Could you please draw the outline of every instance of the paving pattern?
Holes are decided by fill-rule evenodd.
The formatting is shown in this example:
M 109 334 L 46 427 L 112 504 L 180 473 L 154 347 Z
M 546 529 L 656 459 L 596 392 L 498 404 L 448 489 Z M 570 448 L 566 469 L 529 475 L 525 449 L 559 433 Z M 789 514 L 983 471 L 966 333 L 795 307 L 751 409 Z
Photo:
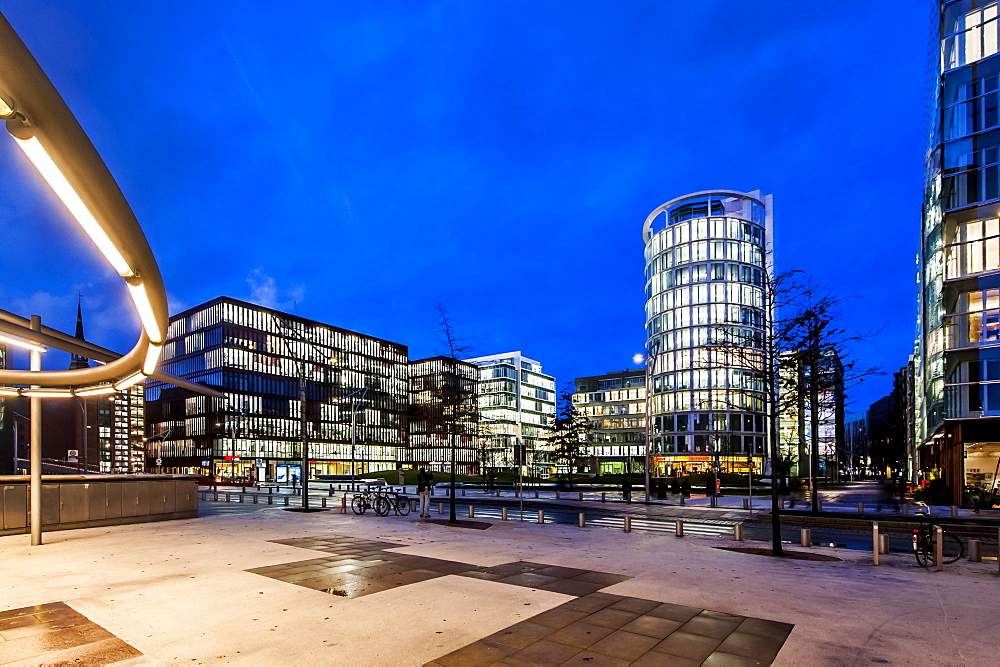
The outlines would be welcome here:
M 115 636 L 63 602 L 54 602 L 0 612 L 0 665 L 13 664 L 109 664 L 141 656 L 141 652 Z
M 605 587 L 631 578 L 624 575 L 522 561 L 487 567 L 441 559 L 395 553 L 387 550 L 407 545 L 333 535 L 275 541 L 282 544 L 325 552 L 323 557 L 249 570 L 247 571 L 342 597 L 353 598 L 447 575 L 465 576 L 572 595 L 574 599 L 427 663 L 431 667 L 482 665 L 689 665 L 768 665 L 774 660 L 794 626 L 784 623 L 602 592 Z

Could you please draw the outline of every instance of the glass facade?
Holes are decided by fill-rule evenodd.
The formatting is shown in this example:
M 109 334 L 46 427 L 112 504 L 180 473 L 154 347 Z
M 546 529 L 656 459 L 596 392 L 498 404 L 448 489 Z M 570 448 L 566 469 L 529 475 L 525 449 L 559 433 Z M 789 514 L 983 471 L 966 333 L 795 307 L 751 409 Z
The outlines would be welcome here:
M 302 416 L 306 423 L 312 475 L 349 474 L 354 461 L 358 473 L 394 468 L 405 459 L 409 389 L 408 351 L 404 346 L 225 297 L 171 317 L 161 369 L 224 391 L 226 400 L 199 395 L 152 380 L 146 384 L 149 468 L 154 471 L 191 473 L 226 481 L 244 482 L 263 481 L 290 482 L 293 475 L 300 478 Z M 351 393 L 368 389 L 360 403 Z M 305 380 L 305 402 L 300 399 L 300 381 Z
M 969 448 L 965 443 L 974 437 L 977 452 L 1000 451 L 996 438 L 981 438 L 972 422 L 1000 416 L 1000 190 L 1000 66 L 997 1 L 957 0 L 935 3 L 932 83 L 925 163 L 925 187 L 919 281 L 920 293 L 918 356 L 916 367 L 916 437 L 919 447 L 917 471 L 926 479 L 944 479 L 956 503 L 962 502 L 961 488 L 976 481 L 966 477 L 964 464 Z
M 484 439 L 482 463 L 486 469 L 509 468 L 517 464 L 515 445 L 521 445 L 528 454 L 523 464 L 537 470 L 551 468 L 552 462 L 548 453 L 551 447 L 548 441 L 556 410 L 555 378 L 543 373 L 541 363 L 522 356 L 519 351 L 465 360 L 478 367 L 478 396 L 481 433 Z
M 645 371 L 640 369 L 597 376 L 576 378 L 572 400 L 581 413 L 588 416 L 594 428 L 590 435 L 590 442 L 584 454 L 592 459 L 592 472 L 613 473 L 641 470 L 645 460 L 646 424 L 646 402 Z
M 765 309 L 764 290 L 767 279 L 771 198 L 756 192 L 713 191 L 694 194 L 672 200 L 652 211 L 644 226 L 646 281 L 646 326 L 650 396 L 651 448 L 656 474 L 668 475 L 709 470 L 714 463 L 729 471 L 744 471 L 751 464 L 758 469 L 765 454 L 765 392 L 761 375 L 749 369 L 746 359 L 762 346 L 768 319 Z M 739 362 L 733 358 L 733 339 L 746 351 Z
M 409 462 L 438 471 L 450 470 L 452 451 L 454 446 L 456 472 L 462 474 L 476 474 L 479 470 L 480 457 L 477 388 L 479 371 L 475 365 L 445 357 L 410 361 L 410 383 Z

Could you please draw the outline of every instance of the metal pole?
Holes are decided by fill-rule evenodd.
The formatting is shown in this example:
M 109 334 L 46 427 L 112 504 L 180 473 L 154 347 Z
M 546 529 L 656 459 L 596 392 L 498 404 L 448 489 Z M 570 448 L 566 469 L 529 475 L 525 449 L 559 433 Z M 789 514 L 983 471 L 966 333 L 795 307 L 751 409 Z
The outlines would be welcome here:
M 302 459 L 300 475 L 300 480 L 302 484 L 302 508 L 305 512 L 309 510 L 308 484 L 309 476 L 309 463 L 306 406 L 306 365 L 304 361 L 300 361 L 299 395 L 300 401 L 300 432 L 302 448 Z
M 42 544 L 42 500 L 41 496 L 42 486 L 42 436 L 41 427 L 42 417 L 41 412 L 42 406 L 40 397 L 31 397 L 30 402 L 30 519 L 31 545 L 38 546 Z M 41 351 L 31 350 L 30 355 L 30 371 L 42 371 Z M 33 314 L 30 319 L 30 328 L 34 331 L 41 331 L 41 317 Z
M 524 451 L 520 449 L 520 437 L 515 437 L 515 445 L 516 451 L 520 453 L 519 478 L 519 484 L 520 488 L 519 497 L 519 521 L 523 521 L 523 501 L 524 497 L 523 490 L 523 475 L 524 465 L 526 458 L 526 447 Z

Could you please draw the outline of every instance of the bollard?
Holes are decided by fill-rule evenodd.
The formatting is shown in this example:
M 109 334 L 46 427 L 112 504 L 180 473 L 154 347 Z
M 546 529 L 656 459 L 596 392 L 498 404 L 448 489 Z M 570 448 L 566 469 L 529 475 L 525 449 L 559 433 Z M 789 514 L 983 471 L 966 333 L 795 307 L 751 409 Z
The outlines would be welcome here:
M 585 527 L 585 514 L 583 513 L 579 513 L 578 516 L 578 521 L 577 525 L 581 528 Z
M 328 498 L 326 497 L 321 497 L 321 507 L 323 508 L 327 508 L 327 502 Z
M 557 501 L 561 499 L 560 493 L 561 492 L 557 489 L 555 493 Z
M 733 528 L 734 528 L 734 541 L 743 541 L 743 535 L 742 524 L 735 524 Z
M 289 506 L 289 496 L 285 495 L 287 496 L 284 496 L 284 504 L 285 506 Z
M 864 512 L 864 503 L 862 502 L 858 502 L 857 505 L 858 509 L 857 510 L 859 514 L 863 514 Z
M 474 507 L 473 505 L 469 505 L 468 508 L 468 517 L 470 518 L 474 518 L 475 514 Z
M 538 510 L 537 515 L 537 523 L 541 524 L 544 523 L 544 510 Z
M 214 501 L 218 502 L 219 500 L 219 496 L 218 491 L 215 491 L 214 494 Z
M 253 494 L 253 504 L 258 504 L 258 496 L 255 492 L 255 494 Z
M 969 552 L 969 562 L 981 562 L 981 544 L 980 540 L 968 540 Z
M 811 546 L 811 529 L 805 528 L 800 530 L 800 542 L 801 546 L 807 547 Z
M 231 494 L 227 492 L 225 495 L 226 497 L 226 502 L 230 502 L 231 500 Z
M 820 496 L 817 499 L 817 509 L 822 512 L 823 506 L 823 500 Z
M 743 509 L 749 509 L 749 500 L 748 498 L 744 498 L 743 501 Z
M 889 554 L 889 536 L 885 534 L 881 534 L 879 537 L 879 550 L 880 554 Z
M 501 520 L 503 521 L 507 521 L 508 519 L 508 509 L 504 506 L 501 511 Z
M 332 497 L 334 495 L 334 491 L 333 486 L 332 484 L 329 485 L 328 496 Z
M 624 532 L 631 532 L 632 528 L 631 527 L 631 517 L 627 516 L 625 517 L 624 518 Z
M 535 494 L 535 498 L 538 499 L 539 497 L 539 492 L 537 488 L 536 488 L 534 492 Z
M 461 490 L 462 493 L 460 494 L 464 497 L 466 494 L 466 490 L 467 489 L 463 488 Z
M 601 503 L 606 502 L 606 492 L 602 492 L 601 495 Z
M 273 496 L 270 494 L 268 494 L 267 499 L 268 503 L 267 501 L 268 506 L 273 504 Z M 345 500 L 346 502 L 346 497 Z
M 241 505 L 244 501 L 245 493 L 241 493 L 238 497 L 239 497 L 239 503 L 241 503 Z
M 440 503 L 438 503 L 438 514 L 443 514 L 444 510 L 444 503 L 442 502 Z
M 584 496 L 582 491 L 580 491 L 579 494 L 579 501 L 583 501 L 584 500 Z
M 943 532 L 941 526 L 936 526 L 934 533 L 934 555 L 935 571 L 943 571 Z
M 958 517 L 958 506 L 954 505 L 951 505 L 951 510 L 950 515 L 953 519 L 954 518 Z
M 675 537 L 683 537 L 684 535 L 683 520 L 675 520 Z
M 346 494 L 342 496 L 341 505 L 341 512 L 346 514 L 347 510 L 347 498 Z M 269 498 L 269 505 L 270 503 L 270 496 Z
M 418 503 L 417 499 L 413 498 L 414 499 L 409 499 L 410 507 L 410 511 L 413 512 L 417 511 Z
M 879 565 L 879 557 L 880 549 L 879 528 L 878 521 L 873 521 L 872 524 L 873 546 L 873 564 L 877 566 Z

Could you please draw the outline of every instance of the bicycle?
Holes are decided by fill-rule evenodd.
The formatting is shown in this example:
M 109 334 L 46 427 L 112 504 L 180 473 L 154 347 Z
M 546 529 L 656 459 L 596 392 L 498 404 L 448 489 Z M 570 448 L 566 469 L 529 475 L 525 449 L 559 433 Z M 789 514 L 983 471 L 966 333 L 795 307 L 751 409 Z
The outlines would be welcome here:
M 391 510 L 389 498 L 377 491 L 366 490 L 362 492 L 354 495 L 352 499 L 352 510 L 355 514 L 362 515 L 369 509 L 373 509 L 378 516 L 387 516 Z
M 921 526 L 912 530 L 912 542 L 914 554 L 919 566 L 925 567 L 934 560 L 934 546 L 935 522 L 926 509 L 918 514 Z M 941 537 L 942 541 L 942 563 L 949 564 L 958 561 L 964 554 L 964 545 L 958 537 L 942 529 Z

